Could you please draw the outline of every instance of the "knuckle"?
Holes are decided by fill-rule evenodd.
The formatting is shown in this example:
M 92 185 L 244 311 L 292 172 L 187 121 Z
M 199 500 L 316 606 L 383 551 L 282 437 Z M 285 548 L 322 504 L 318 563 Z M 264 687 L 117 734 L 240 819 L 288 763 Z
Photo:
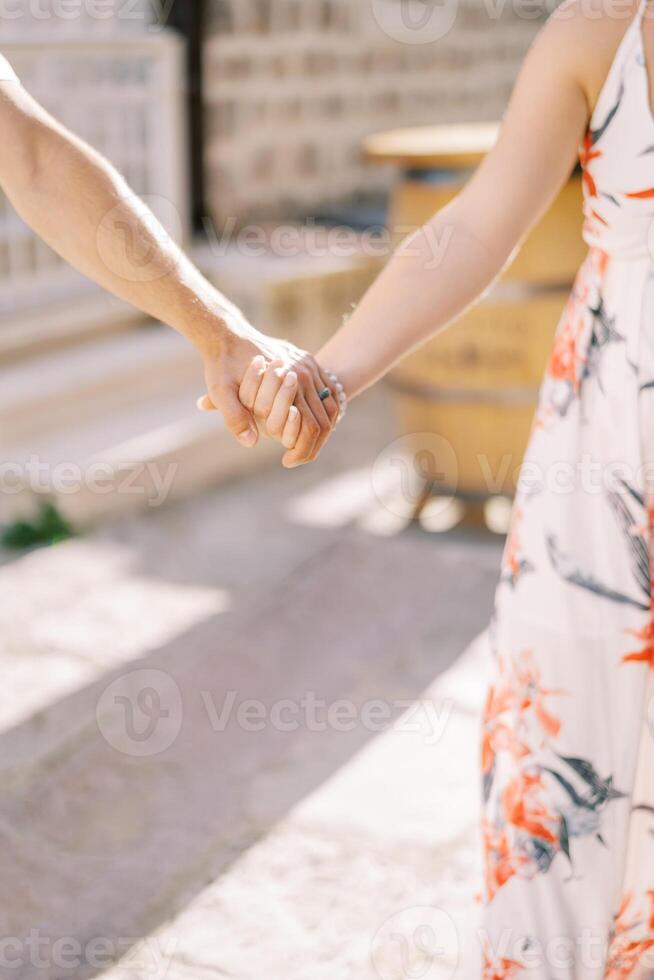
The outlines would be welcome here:
M 282 433 L 282 439 L 283 443 L 287 449 L 294 449 L 298 441 L 298 436 L 299 434 L 297 428 L 286 426 Z
M 270 405 L 263 399 L 260 398 L 255 400 L 253 410 L 256 417 L 262 419 L 267 418 L 270 413 Z

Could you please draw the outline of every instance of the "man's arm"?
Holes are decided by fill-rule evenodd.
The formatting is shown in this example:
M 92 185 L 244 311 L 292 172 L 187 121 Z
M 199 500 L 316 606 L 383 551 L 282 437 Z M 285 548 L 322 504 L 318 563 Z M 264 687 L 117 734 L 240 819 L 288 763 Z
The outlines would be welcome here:
M 247 447 L 257 443 L 255 420 L 238 400 L 239 385 L 254 356 L 263 355 L 267 362 L 278 360 L 296 372 L 300 383 L 296 400 L 302 419 L 300 439 L 302 462 L 313 460 L 330 434 L 338 411 L 333 397 L 322 403 L 316 393 L 326 385 L 314 359 L 291 345 L 263 335 L 248 323 L 240 311 L 206 280 L 112 166 L 102 156 L 52 118 L 16 81 L 0 82 L 0 186 L 23 219 L 64 259 L 102 286 L 157 319 L 169 324 L 189 339 L 203 356 L 210 399 L 224 416 L 231 432 Z

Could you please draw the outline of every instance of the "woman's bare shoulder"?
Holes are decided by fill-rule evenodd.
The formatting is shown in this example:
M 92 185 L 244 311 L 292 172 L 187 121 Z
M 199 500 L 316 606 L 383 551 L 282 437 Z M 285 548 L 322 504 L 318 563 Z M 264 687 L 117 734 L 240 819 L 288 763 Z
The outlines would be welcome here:
M 549 17 L 537 41 L 548 47 L 563 71 L 571 73 L 584 91 L 590 110 L 594 107 L 619 46 L 625 33 L 638 11 L 639 0 L 564 0 Z

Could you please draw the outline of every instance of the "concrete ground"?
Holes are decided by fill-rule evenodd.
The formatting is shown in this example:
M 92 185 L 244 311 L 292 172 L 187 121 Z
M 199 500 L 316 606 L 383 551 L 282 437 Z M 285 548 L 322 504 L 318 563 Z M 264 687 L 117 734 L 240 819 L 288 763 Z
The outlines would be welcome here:
M 19 557 L 5 555 L 0 571 L 2 687 L 0 691 L 0 875 L 4 899 L 0 913 L 0 977 L 59 979 L 103 976 L 110 980 L 380 980 L 473 978 L 455 966 L 466 950 L 479 884 L 476 826 L 478 714 L 484 694 L 486 654 L 484 642 L 502 541 L 471 532 L 428 533 L 415 525 L 403 530 L 400 509 L 383 498 L 393 426 L 385 396 L 377 391 L 363 398 L 316 465 L 291 472 L 276 468 L 64 544 Z

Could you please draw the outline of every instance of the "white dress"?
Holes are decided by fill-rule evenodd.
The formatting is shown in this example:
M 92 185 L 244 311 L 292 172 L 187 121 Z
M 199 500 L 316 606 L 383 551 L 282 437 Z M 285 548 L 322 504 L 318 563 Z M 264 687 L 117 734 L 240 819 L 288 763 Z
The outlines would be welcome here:
M 0 81 L 14 81 L 18 79 L 10 64 L 5 57 L 0 54 Z
M 504 554 L 491 631 L 495 670 L 483 721 L 484 845 L 486 876 L 480 940 L 484 956 L 483 980 L 506 978 L 537 980 L 632 980 L 654 977 L 654 628 L 652 594 L 652 532 L 654 525 L 654 128 L 641 24 L 644 1 L 623 38 L 595 108 L 580 153 L 584 190 L 584 238 L 590 245 L 558 327 L 541 392 Z

